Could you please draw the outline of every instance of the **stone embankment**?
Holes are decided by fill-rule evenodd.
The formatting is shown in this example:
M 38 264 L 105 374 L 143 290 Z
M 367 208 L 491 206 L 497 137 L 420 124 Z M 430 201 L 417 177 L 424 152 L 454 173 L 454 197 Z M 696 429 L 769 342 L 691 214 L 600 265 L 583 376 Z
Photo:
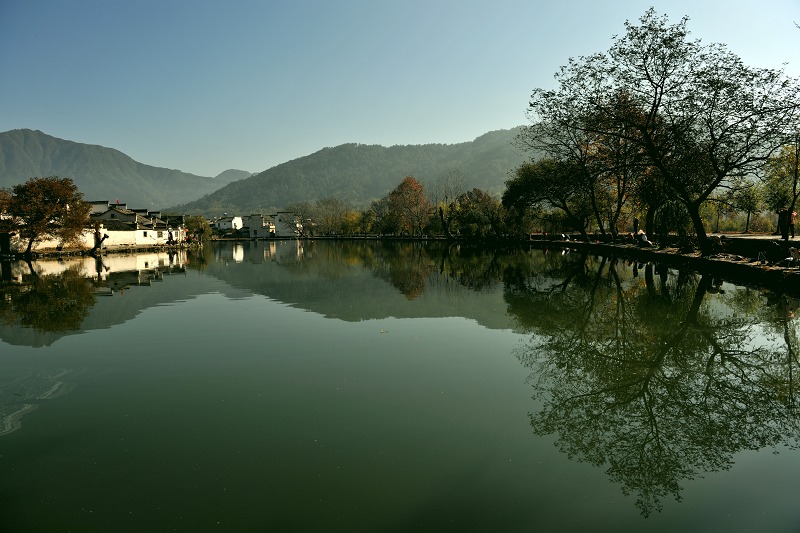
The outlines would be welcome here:
M 640 262 L 658 263 L 673 268 L 693 270 L 725 281 L 763 288 L 778 292 L 800 296 L 800 253 L 796 247 L 799 243 L 791 240 L 787 242 L 770 235 L 739 235 L 733 236 L 711 236 L 715 244 L 713 253 L 704 255 L 692 248 L 683 248 L 679 246 L 649 247 L 626 243 L 587 242 L 574 240 L 533 239 L 531 242 L 543 247 L 554 247 L 570 249 L 612 257 L 628 258 Z

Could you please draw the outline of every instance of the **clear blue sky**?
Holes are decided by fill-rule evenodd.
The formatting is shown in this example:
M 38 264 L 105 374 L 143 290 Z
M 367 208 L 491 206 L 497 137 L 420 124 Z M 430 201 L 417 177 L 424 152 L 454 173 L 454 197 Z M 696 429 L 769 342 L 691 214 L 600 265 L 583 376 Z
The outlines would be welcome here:
M 675 22 L 687 14 L 692 36 L 707 42 L 724 42 L 751 67 L 785 67 L 793 77 L 800 71 L 800 0 L 611 0 L 538 1 L 534 0 L 329 0 L 212 0 L 0 0 L 0 131 L 29 127 L 63 139 L 115 148 L 143 163 L 211 176 L 230 168 L 257 172 L 326 147 L 349 142 L 384 145 L 465 142 L 486 132 L 526 123 L 524 112 L 533 87 L 553 87 L 553 73 L 570 58 L 608 50 L 613 35 L 624 32 L 624 20 L 637 20 L 651 5 Z

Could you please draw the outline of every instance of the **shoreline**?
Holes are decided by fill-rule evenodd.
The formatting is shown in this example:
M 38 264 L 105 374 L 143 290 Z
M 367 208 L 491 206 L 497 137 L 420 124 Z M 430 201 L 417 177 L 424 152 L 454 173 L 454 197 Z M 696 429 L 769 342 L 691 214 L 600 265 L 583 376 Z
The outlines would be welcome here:
M 637 244 L 554 239 L 538 235 L 527 240 L 506 239 L 490 241 L 449 240 L 454 243 L 481 246 L 527 246 L 539 249 L 564 249 L 622 259 L 630 259 L 638 262 L 662 264 L 672 268 L 689 269 L 734 283 L 767 289 L 800 297 L 800 261 L 795 261 L 790 265 L 781 265 L 789 256 L 789 247 L 798 243 L 794 241 L 784 241 L 771 235 L 723 236 L 717 253 L 705 256 L 696 250 L 689 251 L 676 246 L 657 248 L 642 247 Z M 74 256 L 99 256 L 148 252 L 168 252 L 190 249 L 200 249 L 204 245 L 195 243 L 186 245 L 130 246 L 115 248 L 103 248 L 95 255 L 86 250 L 44 250 L 33 252 L 29 258 L 22 254 L 7 254 L 0 257 L 1 261 L 25 261 L 29 259 L 69 257 Z M 250 238 L 215 239 L 207 242 L 235 242 L 301 240 L 406 241 L 449 241 L 438 237 L 397 237 L 356 236 L 350 237 Z
M 654 248 L 644 248 L 634 245 L 571 241 L 530 241 L 537 244 L 537 248 L 547 249 L 553 247 L 623 259 L 630 259 L 638 262 L 662 264 L 672 268 L 693 270 L 732 283 L 765 289 L 794 296 L 800 296 L 800 262 L 795 266 L 784 266 L 753 258 L 723 252 L 708 256 L 703 256 L 698 252 L 682 252 L 678 247 Z

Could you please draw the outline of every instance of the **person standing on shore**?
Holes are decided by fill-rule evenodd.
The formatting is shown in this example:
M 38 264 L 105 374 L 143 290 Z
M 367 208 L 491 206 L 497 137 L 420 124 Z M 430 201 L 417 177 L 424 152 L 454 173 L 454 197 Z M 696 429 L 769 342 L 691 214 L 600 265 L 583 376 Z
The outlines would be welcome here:
M 794 231 L 795 229 L 795 223 L 796 211 L 792 211 L 789 217 L 789 230 L 790 238 L 794 239 L 795 235 Z
M 787 208 L 783 207 L 778 211 L 778 228 L 780 232 L 782 240 L 788 240 L 789 236 L 789 213 Z

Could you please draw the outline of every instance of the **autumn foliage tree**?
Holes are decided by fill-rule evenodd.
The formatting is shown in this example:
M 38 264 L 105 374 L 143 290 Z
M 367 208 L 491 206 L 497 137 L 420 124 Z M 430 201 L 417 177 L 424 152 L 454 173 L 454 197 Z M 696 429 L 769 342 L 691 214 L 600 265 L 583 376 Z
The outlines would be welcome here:
M 393 222 L 392 226 L 403 232 L 407 233 L 413 236 L 421 235 L 423 229 L 427 223 L 433 211 L 433 205 L 426 195 L 423 185 L 413 177 L 408 176 L 387 196 L 386 214 Z
M 83 200 L 83 196 L 70 178 L 51 177 L 31 178 L 25 183 L 14 186 L 10 192 L 6 191 L 3 202 L 5 215 L 2 221 L 2 230 L 16 232 L 20 238 L 27 241 L 26 255 L 30 253 L 35 242 L 50 238 L 56 238 L 63 244 L 75 242 L 86 225 L 91 206 Z

